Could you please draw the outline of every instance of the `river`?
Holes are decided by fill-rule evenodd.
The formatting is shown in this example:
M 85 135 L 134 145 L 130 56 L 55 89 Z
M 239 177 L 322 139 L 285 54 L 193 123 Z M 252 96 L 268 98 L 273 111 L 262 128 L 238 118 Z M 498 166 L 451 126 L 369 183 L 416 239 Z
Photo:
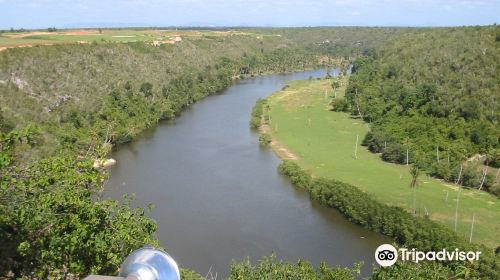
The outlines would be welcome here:
M 301 258 L 316 264 L 325 261 L 332 265 L 352 266 L 356 262 L 363 261 L 362 275 L 370 275 L 375 250 L 378 245 L 388 242 L 386 238 L 348 222 L 342 215 L 335 210 L 324 207 L 311 200 L 306 192 L 295 187 L 276 171 L 281 160 L 270 149 L 259 147 L 258 133 L 250 130 L 249 123 L 251 109 L 259 97 L 265 97 L 282 88 L 287 81 L 325 76 L 326 70 L 316 70 L 296 73 L 264 76 L 238 81 L 220 94 L 207 97 L 193 105 L 174 121 L 161 123 L 155 128 L 147 131 L 133 142 L 122 146 L 111 156 L 117 160 L 117 165 L 112 168 L 110 178 L 106 186 L 105 197 L 120 199 L 124 193 L 133 193 L 137 196 L 134 205 L 144 207 L 151 203 L 157 206 L 151 215 L 158 223 L 158 237 L 162 245 L 177 261 L 181 267 L 192 268 L 203 275 L 210 270 L 220 276 L 228 276 L 230 260 L 242 260 L 247 255 L 254 261 L 262 256 L 274 253 L 281 259 L 295 261 Z

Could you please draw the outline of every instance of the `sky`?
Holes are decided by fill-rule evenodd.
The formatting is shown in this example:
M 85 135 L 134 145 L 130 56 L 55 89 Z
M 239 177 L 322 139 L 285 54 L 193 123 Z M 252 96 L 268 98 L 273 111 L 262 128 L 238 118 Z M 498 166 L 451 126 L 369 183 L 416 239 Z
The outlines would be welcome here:
M 163 26 L 441 26 L 486 25 L 500 22 L 500 0 L 331 0 L 185 0 L 181 1 L 165 0 L 0 0 L 0 29 L 17 28 L 46 28 L 50 27 L 63 28 L 88 27 Z

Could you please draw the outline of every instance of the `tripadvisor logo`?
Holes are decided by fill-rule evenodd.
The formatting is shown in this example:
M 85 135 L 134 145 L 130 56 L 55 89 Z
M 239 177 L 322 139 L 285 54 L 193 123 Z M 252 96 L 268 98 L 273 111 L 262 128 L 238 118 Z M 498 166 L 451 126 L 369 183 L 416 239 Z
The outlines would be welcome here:
M 461 251 L 457 248 L 452 251 L 445 249 L 438 251 L 430 251 L 426 252 L 413 249 L 410 250 L 405 248 L 396 249 L 395 247 L 389 244 L 382 244 L 375 250 L 375 259 L 380 266 L 385 267 L 392 266 L 398 259 L 398 254 L 401 261 L 411 261 L 417 263 L 424 260 L 431 261 L 466 261 L 464 260 L 473 261 L 477 261 L 482 252 L 478 251 Z
M 383 267 L 387 267 L 391 266 L 397 261 L 398 255 L 397 251 L 395 247 L 389 244 L 382 244 L 376 249 L 375 254 L 375 259 L 379 265 Z

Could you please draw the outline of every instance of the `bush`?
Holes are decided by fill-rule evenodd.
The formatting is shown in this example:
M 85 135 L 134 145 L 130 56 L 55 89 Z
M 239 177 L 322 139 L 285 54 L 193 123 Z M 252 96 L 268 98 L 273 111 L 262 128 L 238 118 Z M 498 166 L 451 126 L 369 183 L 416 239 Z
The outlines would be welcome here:
M 463 169 L 461 181 L 462 185 L 469 187 L 476 188 L 480 185 L 482 179 L 482 175 L 481 172 L 479 172 L 475 166 L 465 166 Z
M 457 170 L 456 166 L 452 166 L 445 161 L 442 161 L 438 163 L 436 162 L 431 165 L 430 175 L 439 178 L 443 179 L 447 181 L 454 181 L 455 177 L 459 175 L 457 173 L 455 176 L 455 171 Z
M 487 161 L 489 165 L 496 168 L 500 168 L 500 149 L 493 149 L 488 153 L 487 157 Z
M 45 279 L 62 279 L 69 276 L 80 277 L 93 273 L 107 275 L 116 274 L 125 257 L 133 250 L 140 248 L 146 244 L 159 245 L 153 235 L 156 230 L 156 223 L 147 216 L 143 209 L 130 209 L 128 203 L 122 203 L 112 200 L 102 200 L 95 195 L 103 186 L 106 177 L 99 171 L 94 169 L 90 160 L 77 160 L 71 156 L 62 156 L 45 159 L 22 171 L 11 171 L 0 183 L 0 201 L 9 201 L 0 207 L 0 243 L 2 247 L 11 247 L 10 258 L 0 260 L 1 267 L 12 270 L 16 277 L 23 277 Z M 13 263 L 2 264 L 9 259 L 13 260 Z
M 285 160 L 279 165 L 278 169 L 280 173 L 288 177 L 292 182 L 292 183 L 301 188 L 308 189 L 309 189 L 311 181 L 311 175 L 305 171 L 298 165 L 294 162 L 290 160 Z
M 264 110 L 264 106 L 267 102 L 267 100 L 265 99 L 259 98 L 253 108 L 251 114 L 250 127 L 253 129 L 257 129 L 260 127 L 262 119 L 263 112 Z
M 231 266 L 230 279 L 240 280 L 260 280 L 264 279 L 275 280 L 303 279 L 312 280 L 328 280 L 338 279 L 347 280 L 351 279 L 353 280 L 359 278 L 360 265 L 355 265 L 353 269 L 347 268 L 335 267 L 333 268 L 324 263 L 320 264 L 317 268 L 313 267 L 309 262 L 300 260 L 296 263 L 288 263 L 281 261 L 276 261 L 276 257 L 272 256 L 270 257 L 265 257 L 258 261 L 256 265 L 252 265 L 248 259 L 238 263 L 233 262 Z
M 270 135 L 266 133 L 262 133 L 259 138 L 259 143 L 263 146 L 268 146 L 272 141 L 272 139 Z
M 417 264 L 408 262 L 397 262 L 389 269 L 385 269 L 381 267 L 375 269 L 372 275 L 371 279 L 375 280 L 396 279 L 425 279 L 442 280 L 446 280 L 450 279 L 450 276 L 455 276 L 455 273 L 448 267 L 432 262 L 421 262 Z
M 401 164 L 406 163 L 406 149 L 401 145 L 396 143 L 392 143 L 387 145 L 387 148 L 385 148 L 381 156 L 381 157 L 384 161 Z
M 332 106 L 332 111 L 344 112 L 348 112 L 350 109 L 349 102 L 344 98 L 336 98 L 338 99 L 333 99 L 330 105 Z

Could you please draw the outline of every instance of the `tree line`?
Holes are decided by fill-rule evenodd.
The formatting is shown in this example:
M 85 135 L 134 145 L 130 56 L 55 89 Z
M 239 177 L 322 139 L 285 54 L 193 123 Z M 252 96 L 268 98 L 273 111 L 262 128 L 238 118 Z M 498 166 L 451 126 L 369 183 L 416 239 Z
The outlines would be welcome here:
M 108 44 L 84 46 L 57 46 L 8 50 L 0 54 L 1 82 L 0 142 L 0 275 L 12 278 L 20 277 L 40 279 L 55 278 L 65 279 L 85 276 L 92 273 L 107 275 L 116 274 L 122 261 L 133 250 L 148 244 L 159 245 L 155 235 L 156 223 L 147 216 L 148 210 L 131 208 L 127 197 L 123 202 L 104 199 L 100 196 L 108 174 L 105 170 L 93 167 L 93 161 L 107 156 L 112 146 L 133 140 L 140 132 L 162 120 L 175 118 L 184 109 L 205 96 L 217 93 L 231 84 L 234 79 L 273 71 L 277 72 L 317 67 L 321 65 L 316 54 L 307 54 L 297 49 L 285 50 L 256 42 L 254 49 L 238 56 L 239 50 L 209 57 L 214 50 L 206 52 L 197 49 L 199 42 L 188 42 L 189 46 L 179 47 L 180 56 L 201 52 L 202 56 L 191 65 L 172 57 L 172 64 L 165 66 L 165 59 L 172 55 L 172 50 L 153 47 L 145 44 Z M 185 277 L 199 277 L 196 273 L 183 270 Z M 54 63 L 54 57 L 63 58 Z M 152 76 L 145 76 L 142 70 Z M 135 66 L 129 69 L 128 63 Z
M 370 51 L 355 61 L 347 90 L 346 97 L 349 102 L 349 111 L 371 124 L 371 130 L 366 136 L 363 143 L 370 151 L 381 154 L 381 158 L 385 161 L 402 164 L 414 164 L 436 177 L 472 188 L 486 190 L 496 195 L 500 195 L 500 186 L 498 173 L 496 169 L 500 167 L 500 88 L 497 71 L 500 58 L 497 35 L 500 29 L 496 26 L 449 28 L 424 30 L 418 34 L 404 34 Z M 334 105 L 344 111 L 346 104 L 339 103 Z
M 474 263 L 464 262 L 445 262 L 425 265 L 408 263 L 400 264 L 394 267 L 375 270 L 372 279 L 384 279 L 389 276 L 401 279 L 399 276 L 405 275 L 409 276 L 414 272 L 439 275 L 440 277 L 431 279 L 447 279 L 460 276 L 466 270 L 469 277 L 477 277 L 485 279 L 498 279 L 500 275 L 500 257 L 498 253 L 482 245 L 469 243 L 459 237 L 451 230 L 426 218 L 416 217 L 399 207 L 386 205 L 375 200 L 368 194 L 349 184 L 331 179 L 319 178 L 313 178 L 296 163 L 286 159 L 279 167 L 279 171 L 290 179 L 296 186 L 308 190 L 312 198 L 329 207 L 337 209 L 349 220 L 361 226 L 390 237 L 398 244 L 406 248 L 413 248 L 423 251 L 438 251 L 445 248 L 452 251 L 456 248 L 466 251 L 482 251 L 480 261 Z

